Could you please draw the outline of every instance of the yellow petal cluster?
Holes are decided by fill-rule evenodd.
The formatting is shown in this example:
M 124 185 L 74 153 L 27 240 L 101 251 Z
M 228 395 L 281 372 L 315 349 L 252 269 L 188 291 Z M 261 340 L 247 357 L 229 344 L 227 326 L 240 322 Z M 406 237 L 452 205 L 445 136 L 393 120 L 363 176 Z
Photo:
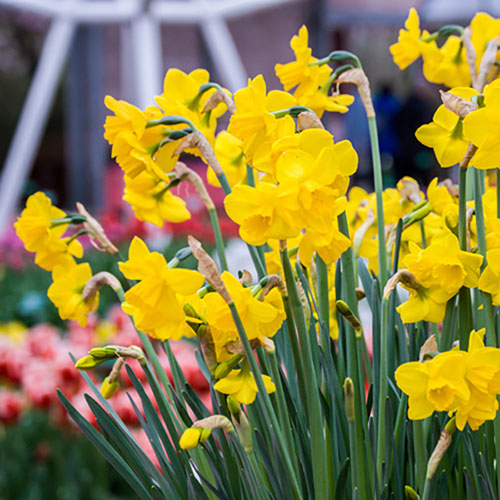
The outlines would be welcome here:
M 183 310 L 184 298 L 193 294 L 202 286 L 204 279 L 198 272 L 184 269 L 169 269 L 165 258 L 159 252 L 150 252 L 144 242 L 136 236 L 130 245 L 128 261 L 119 263 L 120 270 L 126 278 L 139 281 L 125 293 L 125 300 L 122 304 L 123 311 L 132 316 L 137 328 L 152 337 L 163 340 L 168 339 L 178 340 L 183 336 L 193 336 L 192 330 L 185 324 L 186 316 Z
M 494 419 L 498 408 L 497 396 L 500 392 L 500 349 L 484 346 L 482 338 L 484 330 L 477 332 L 471 332 L 468 351 L 454 350 L 441 353 L 425 363 L 415 362 L 405 363 L 396 370 L 395 377 L 397 384 L 403 392 L 409 396 L 408 418 L 415 420 L 426 418 L 436 411 L 446 411 L 451 414 L 455 413 L 457 428 L 462 430 L 468 423 L 472 430 L 477 430 L 485 421 Z
M 84 300 L 83 295 L 83 291 L 86 284 L 92 277 L 92 272 L 89 263 L 83 263 L 81 264 L 74 264 L 68 267 L 56 266 L 52 272 L 53 282 L 49 288 L 47 293 L 49 298 L 58 309 L 59 314 L 62 319 L 67 319 L 76 320 L 82 326 L 87 325 L 87 315 L 98 308 L 98 294 L 96 294 L 88 300 Z
M 462 286 L 473 287 L 477 286 L 483 256 L 460 250 L 458 240 L 451 232 L 443 231 L 440 235 L 434 237 L 431 244 L 423 250 L 414 243 L 410 241 L 410 253 L 404 258 L 404 264 L 415 277 L 419 285 L 418 289 L 409 289 L 410 295 L 408 301 L 400 305 L 397 309 L 404 323 L 411 323 L 423 320 L 434 322 L 439 322 L 444 319 L 446 304 L 449 299 L 455 295 Z
M 76 239 L 62 238 L 69 224 L 61 224 L 53 225 L 53 221 L 66 217 L 65 211 L 53 206 L 51 200 L 42 192 L 38 192 L 27 198 L 26 207 L 14 225 L 17 234 L 29 252 L 36 252 L 35 263 L 45 270 L 51 271 L 57 266 L 67 267 L 72 266 L 75 262 L 73 257 L 82 258 L 84 249 Z

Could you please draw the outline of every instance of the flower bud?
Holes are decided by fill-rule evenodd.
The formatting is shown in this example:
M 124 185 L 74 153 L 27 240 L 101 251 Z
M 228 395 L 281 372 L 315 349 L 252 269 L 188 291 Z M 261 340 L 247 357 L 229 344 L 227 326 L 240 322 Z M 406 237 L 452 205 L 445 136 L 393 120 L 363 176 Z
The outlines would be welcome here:
M 90 355 L 95 358 L 99 359 L 108 360 L 116 358 L 117 354 L 116 355 L 116 350 L 114 346 L 107 346 L 105 347 L 100 347 L 92 348 L 89 352 Z
M 240 415 L 241 411 L 240 405 L 237 400 L 233 397 L 231 396 L 227 396 L 226 401 L 229 410 L 233 418 L 234 418 L 239 422 Z
M 219 364 L 215 370 L 215 378 L 218 380 L 227 376 L 234 368 L 244 357 L 239 354 L 234 356 L 230 359 L 223 362 Z
M 116 380 L 112 382 L 110 382 L 109 377 L 106 377 L 103 381 L 100 390 L 101 393 L 105 399 L 110 399 L 115 393 L 118 389 L 119 388 L 119 384 L 118 380 Z
M 419 500 L 420 498 L 419 496 L 414 489 L 407 485 L 405 485 L 404 490 L 405 494 L 405 498 L 408 500 Z
M 353 384 L 352 379 L 348 377 L 345 379 L 344 386 L 345 408 L 347 420 L 351 422 L 354 421 L 354 414 L 355 416 L 354 407 L 354 388 Z
M 199 443 L 200 441 L 202 429 L 189 428 L 184 431 L 180 439 L 179 445 L 182 449 L 186 450 L 195 448 Z
M 80 359 L 75 363 L 75 368 L 79 370 L 89 370 L 94 368 L 103 362 L 107 360 L 105 359 L 97 359 L 90 355 L 87 355 Z
M 351 325 L 353 327 L 356 338 L 361 338 L 363 334 L 363 329 L 359 319 L 354 315 L 347 303 L 341 300 L 336 301 L 336 306 L 337 310 Z

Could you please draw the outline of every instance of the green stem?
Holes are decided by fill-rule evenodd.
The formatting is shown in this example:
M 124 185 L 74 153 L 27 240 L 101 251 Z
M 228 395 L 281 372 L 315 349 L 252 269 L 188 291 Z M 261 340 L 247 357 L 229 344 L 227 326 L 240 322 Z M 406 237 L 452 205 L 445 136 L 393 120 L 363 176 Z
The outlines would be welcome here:
M 367 452 L 367 441 L 368 431 L 366 425 L 366 421 L 363 421 L 361 406 L 365 404 L 364 397 L 364 391 L 360 395 L 358 389 L 355 393 L 354 406 L 355 413 L 356 445 L 355 452 L 351 455 L 357 462 L 357 468 L 359 473 L 358 482 L 359 498 L 362 499 L 368 498 L 366 471 L 364 457 L 369 455 Z M 346 301 L 353 313 L 358 317 L 358 307 L 356 295 L 356 290 L 355 274 L 352 248 L 348 248 L 341 256 L 342 268 L 342 274 L 345 281 Z M 360 387 L 358 363 L 363 362 L 356 359 L 356 342 L 354 330 L 351 325 L 346 325 L 347 376 L 351 378 L 356 389 Z M 345 236 L 349 237 L 349 232 L 346 214 L 344 211 L 338 218 L 339 229 Z
M 319 315 L 320 319 L 324 324 L 329 337 L 330 331 L 329 289 L 328 276 L 328 268 L 326 264 L 319 255 L 316 255 L 316 259 L 317 279 Z M 323 350 L 329 349 L 329 345 L 323 345 Z
M 214 234 L 215 238 L 217 251 L 219 258 L 222 271 L 227 271 L 228 267 L 225 254 L 224 243 L 215 207 L 209 209 L 210 220 Z
M 478 243 L 479 252 L 484 258 L 482 267 L 483 269 L 487 266 L 486 255 L 487 250 L 486 243 L 485 225 L 482 198 L 483 193 L 481 183 L 481 171 L 475 168 L 474 169 L 474 186 L 475 208 L 476 223 Z M 486 335 L 487 341 L 490 346 L 496 347 L 496 334 L 495 330 L 493 309 L 491 295 L 485 292 L 481 292 L 484 311 L 486 322 Z
M 416 483 L 418 486 L 418 491 L 423 491 L 426 478 L 427 456 L 425 443 L 424 422 L 423 420 L 413 420 L 413 434 L 414 448 L 416 467 Z
M 383 187 L 381 163 L 376 120 L 376 115 L 368 116 L 369 129 L 373 166 L 374 182 L 376 197 L 377 219 L 378 247 L 379 251 L 379 272 L 382 289 L 385 285 L 387 280 L 387 261 L 385 235 L 385 228 L 383 202 Z
M 266 418 L 274 431 L 276 436 L 276 441 L 289 474 L 294 492 L 296 498 L 301 498 L 300 486 L 291 461 L 282 433 L 281 428 L 278 421 L 269 395 L 265 386 L 261 372 L 258 366 L 251 346 L 249 340 L 234 302 L 228 304 L 248 361 L 250 365 L 258 390 L 263 405 L 262 405 Z
M 294 320 L 297 327 L 305 372 L 307 376 L 305 381 L 307 393 L 306 393 L 308 409 L 308 421 L 311 438 L 311 448 L 315 494 L 315 498 L 325 500 L 329 498 L 328 485 L 328 472 L 326 466 L 326 448 L 323 421 L 323 417 L 319 394 L 320 390 L 314 368 L 311 342 L 312 338 L 310 336 L 298 290 L 286 247 L 281 245 L 280 250 L 282 265 Z
M 379 480 L 382 481 L 382 464 L 387 457 L 384 457 L 385 451 L 385 401 L 387 397 L 388 367 L 387 353 L 388 345 L 388 326 L 389 304 L 389 299 L 384 298 L 381 307 L 381 319 L 380 342 L 380 371 L 378 380 L 379 386 L 378 408 L 377 431 L 377 464 Z
M 422 500 L 429 500 L 430 488 L 430 486 L 432 478 L 426 477 L 425 480 L 424 487 L 422 495 Z

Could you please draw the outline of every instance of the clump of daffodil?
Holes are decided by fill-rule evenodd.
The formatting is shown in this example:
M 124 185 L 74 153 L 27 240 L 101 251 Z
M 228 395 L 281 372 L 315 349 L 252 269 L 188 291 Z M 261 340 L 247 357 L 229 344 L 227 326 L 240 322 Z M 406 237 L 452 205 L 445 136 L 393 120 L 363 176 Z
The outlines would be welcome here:
M 231 396 L 242 404 L 248 405 L 254 402 L 258 390 L 253 373 L 250 370 L 249 364 L 245 361 L 243 364 L 241 369 L 233 370 L 225 377 L 220 379 L 214 386 L 215 390 Z M 270 377 L 266 375 L 262 375 L 263 380 L 267 391 L 269 394 L 275 392 L 276 388 Z
M 338 215 L 344 211 L 346 202 L 343 196 L 348 182 L 348 176 L 355 172 L 357 167 L 357 155 L 349 142 L 344 140 L 334 145 L 332 135 L 323 130 L 309 129 L 288 138 L 283 138 L 272 145 L 267 169 L 271 170 L 277 184 L 266 181 L 259 182 L 256 187 L 244 186 L 237 186 L 225 200 L 225 204 L 228 215 L 240 225 L 240 236 L 250 244 L 262 244 L 271 239 L 287 239 L 297 237 L 301 231 L 306 231 L 298 249 L 303 261 L 309 261 L 313 251 L 318 251 L 325 262 L 330 263 L 340 256 L 350 245 L 350 240 L 340 233 L 335 222 Z
M 464 126 L 465 120 L 448 109 L 442 104 L 434 114 L 433 121 L 418 128 L 415 134 L 418 140 L 424 145 L 432 148 L 441 167 L 450 167 L 455 165 L 463 159 L 469 145 L 468 134 L 464 134 Z M 451 94 L 461 97 L 470 101 L 473 96 L 479 94 L 476 90 L 465 87 L 450 89 Z M 474 157 L 472 164 L 476 165 L 476 157 Z
M 26 207 L 14 225 L 17 234 L 29 252 L 36 252 L 35 263 L 45 270 L 51 271 L 58 265 L 65 267 L 74 264 L 74 257 L 81 258 L 83 254 L 83 249 L 80 243 L 74 238 L 62 238 L 68 226 L 68 223 L 62 223 L 58 220 L 66 218 L 66 212 L 52 205 L 51 201 L 43 192 L 37 192 L 27 199 Z
M 130 245 L 128 261 L 119 263 L 120 270 L 126 278 L 140 281 L 125 293 L 125 300 L 122 304 L 122 310 L 133 317 L 136 327 L 152 337 L 163 340 L 168 339 L 179 339 L 183 336 L 193 336 L 193 331 L 185 324 L 186 316 L 183 309 L 184 298 L 193 294 L 202 286 L 204 279 L 198 272 L 184 269 L 169 269 L 163 255 L 157 252 L 150 252 L 144 242 L 136 236 Z
M 400 305 L 397 309 L 404 323 L 411 323 L 423 320 L 435 322 L 443 321 L 447 301 L 457 293 L 462 286 L 471 287 L 477 286 L 482 260 L 482 256 L 461 250 L 457 238 L 450 231 L 443 231 L 440 236 L 435 236 L 428 248 L 422 249 L 411 241 L 409 245 L 410 253 L 405 257 L 403 262 L 416 279 L 419 284 L 418 288 L 409 288 L 410 294 L 408 301 Z M 442 259 L 445 254 L 447 259 Z
M 465 136 L 478 148 L 473 158 L 473 165 L 477 168 L 482 169 L 497 168 L 500 163 L 500 149 L 499 145 L 500 137 L 500 80 L 495 80 L 494 82 L 486 86 L 484 90 L 484 106 L 468 114 L 464 119 L 463 128 Z
M 284 64 L 275 65 L 275 71 L 286 92 L 296 87 L 293 93 L 298 105 L 304 106 L 312 110 L 320 117 L 325 111 L 339 112 L 344 113 L 348 111 L 348 107 L 353 101 L 353 96 L 346 94 L 337 94 L 328 95 L 329 89 L 327 83 L 332 71 L 328 65 L 314 65 L 318 58 L 312 57 L 312 51 L 308 46 L 308 31 L 306 26 L 302 26 L 297 34 L 292 37 L 290 44 L 297 60 Z
M 163 227 L 165 221 L 174 222 L 180 222 L 190 219 L 190 214 L 186 207 L 186 202 L 179 197 L 172 194 L 168 183 L 157 178 L 154 174 L 145 171 L 133 178 L 125 176 L 125 186 L 123 200 L 130 204 L 138 220 L 149 222 L 159 227 Z
M 66 266 L 56 266 L 52 272 L 53 283 L 49 288 L 47 293 L 49 298 L 57 308 L 61 318 L 74 320 L 78 322 L 81 327 L 87 324 L 87 315 L 98 308 L 98 293 L 87 299 L 84 298 L 83 293 L 86 283 L 92 278 L 92 271 L 89 263 L 83 263 Z
M 468 352 L 456 349 L 438 354 L 429 361 L 404 363 L 395 372 L 396 382 L 403 392 L 409 396 L 408 418 L 415 420 L 427 418 L 435 411 L 445 411 L 456 414 L 457 429 L 463 430 L 467 422 L 472 430 L 477 430 L 485 421 L 494 419 L 498 408 L 497 396 L 500 391 L 500 349 L 485 346 L 482 339 L 484 329 L 478 332 L 471 331 Z

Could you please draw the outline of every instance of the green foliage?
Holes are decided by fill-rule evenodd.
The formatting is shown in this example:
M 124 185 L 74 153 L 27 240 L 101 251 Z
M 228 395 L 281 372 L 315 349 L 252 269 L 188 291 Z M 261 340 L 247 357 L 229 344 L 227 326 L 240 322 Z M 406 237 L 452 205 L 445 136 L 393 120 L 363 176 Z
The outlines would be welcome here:
M 47 415 L 40 412 L 28 412 L 18 424 L 2 429 L 0 440 L 0 496 L 2 500 L 126 500 L 136 498 L 126 483 L 115 472 L 84 437 L 69 429 L 65 432 L 51 424 Z

